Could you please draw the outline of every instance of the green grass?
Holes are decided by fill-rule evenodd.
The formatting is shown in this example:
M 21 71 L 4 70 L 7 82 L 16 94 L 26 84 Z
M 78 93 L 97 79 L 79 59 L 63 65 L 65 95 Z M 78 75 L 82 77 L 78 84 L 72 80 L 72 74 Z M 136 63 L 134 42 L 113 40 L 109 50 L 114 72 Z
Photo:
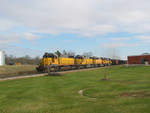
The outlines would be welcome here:
M 150 66 L 140 67 L 126 67 L 120 66 L 118 67 L 113 67 L 103 68 L 95 70 L 71 73 L 69 73 L 64 76 L 49 76 L 33 78 L 14 80 L 4 81 L 0 82 L 0 112 L 9 113 L 150 113 L 150 108 L 149 110 L 150 102 Z M 104 72 L 111 80 L 105 81 L 101 80 L 104 76 Z M 85 89 L 82 97 L 77 91 Z M 127 93 L 130 94 L 134 93 L 134 95 L 126 95 Z M 141 94 L 136 94 L 137 92 L 141 92 Z
M 0 77 L 16 76 L 25 75 L 35 73 L 37 73 L 36 70 L 37 65 L 10 65 L 12 66 L 8 65 L 10 66 L 7 65 L 5 66 L 0 66 Z

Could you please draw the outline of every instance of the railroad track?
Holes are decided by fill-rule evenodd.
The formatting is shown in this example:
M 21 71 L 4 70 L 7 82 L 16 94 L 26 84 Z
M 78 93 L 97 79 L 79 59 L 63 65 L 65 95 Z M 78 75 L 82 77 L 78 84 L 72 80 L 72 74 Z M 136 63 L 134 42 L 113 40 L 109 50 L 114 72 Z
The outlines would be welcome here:
M 8 80 L 21 79 L 26 78 L 30 78 L 44 76 L 52 76 L 59 75 L 63 75 L 67 73 L 77 72 L 89 70 L 93 70 L 97 69 L 111 67 L 115 67 L 113 66 L 108 66 L 106 67 L 102 67 L 90 68 L 75 70 L 62 71 L 56 72 L 52 72 L 40 74 L 27 75 L 17 76 L 12 77 L 0 78 L 0 81 Z

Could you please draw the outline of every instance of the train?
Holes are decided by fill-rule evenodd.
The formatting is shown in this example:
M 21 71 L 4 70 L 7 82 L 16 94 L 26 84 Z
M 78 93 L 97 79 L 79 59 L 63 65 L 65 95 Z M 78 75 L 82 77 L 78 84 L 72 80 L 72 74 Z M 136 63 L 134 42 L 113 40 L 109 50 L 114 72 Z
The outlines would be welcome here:
M 67 70 L 78 69 L 87 68 L 98 67 L 114 65 L 124 64 L 127 62 L 123 60 L 119 60 L 107 58 L 103 57 L 104 58 L 98 57 L 92 57 L 86 58 L 88 57 L 82 55 L 70 56 L 66 57 L 68 58 L 60 57 L 56 54 L 52 53 L 48 53 L 46 52 L 43 56 L 39 65 L 36 69 L 38 72 L 47 72 L 56 71 Z

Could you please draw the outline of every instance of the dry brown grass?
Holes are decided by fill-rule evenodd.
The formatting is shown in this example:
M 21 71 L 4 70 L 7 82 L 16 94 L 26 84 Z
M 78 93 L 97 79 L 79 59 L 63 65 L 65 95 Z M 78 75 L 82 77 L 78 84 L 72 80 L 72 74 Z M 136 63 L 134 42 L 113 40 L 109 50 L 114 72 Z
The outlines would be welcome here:
M 36 70 L 37 65 L 15 65 L 11 66 L 5 65 L 7 66 L 0 66 L 0 78 L 13 76 L 17 76 L 24 75 L 33 74 L 37 73 Z

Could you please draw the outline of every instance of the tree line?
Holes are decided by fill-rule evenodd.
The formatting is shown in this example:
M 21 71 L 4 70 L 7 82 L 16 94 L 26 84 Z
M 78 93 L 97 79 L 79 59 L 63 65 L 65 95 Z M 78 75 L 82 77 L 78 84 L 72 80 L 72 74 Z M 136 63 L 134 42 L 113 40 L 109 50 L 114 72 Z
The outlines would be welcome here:
M 22 64 L 23 65 L 38 65 L 40 63 L 41 59 L 39 56 L 37 56 L 33 58 L 28 55 L 26 55 L 22 57 L 18 57 L 11 55 L 7 56 L 9 55 L 5 55 L 5 61 L 7 65 L 9 65 L 13 62 L 18 62 Z M 71 51 L 67 51 L 67 53 L 64 49 L 61 53 L 58 49 L 55 53 L 56 54 L 60 57 L 67 57 L 71 56 L 74 57 L 76 55 L 75 52 Z M 87 52 L 83 53 L 83 56 L 90 57 L 92 56 L 92 52 Z
M 56 54 L 60 57 L 62 57 L 75 56 L 76 55 L 74 51 L 70 51 L 66 52 L 64 49 L 61 53 L 58 49 L 55 53 Z M 93 55 L 93 53 L 91 52 L 84 52 L 82 55 L 86 57 L 92 57 Z
M 12 55 L 8 55 L 10 56 L 6 55 L 5 58 L 5 63 L 8 65 L 12 64 L 16 62 L 20 63 L 24 65 L 38 65 L 39 64 L 41 59 L 40 58 L 39 56 L 34 57 L 36 58 L 32 58 L 28 55 L 26 55 L 22 57 L 16 57 Z

